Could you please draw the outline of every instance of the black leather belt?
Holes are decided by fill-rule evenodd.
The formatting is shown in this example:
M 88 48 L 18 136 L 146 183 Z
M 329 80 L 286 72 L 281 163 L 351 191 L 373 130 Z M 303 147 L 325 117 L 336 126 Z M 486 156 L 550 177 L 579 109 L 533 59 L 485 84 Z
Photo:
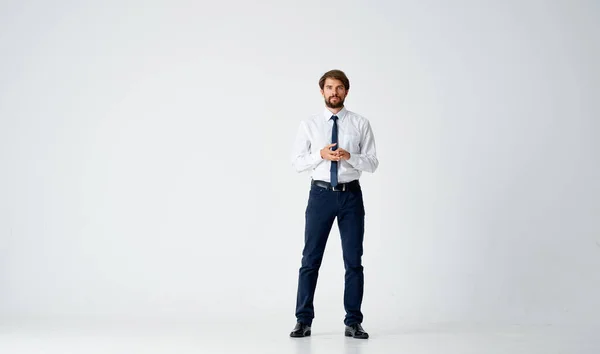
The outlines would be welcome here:
M 359 180 L 355 180 L 347 183 L 338 183 L 335 188 L 331 186 L 332 185 L 328 182 L 323 181 L 319 180 L 313 180 L 312 179 L 311 184 L 332 191 L 348 191 L 355 190 L 360 188 Z

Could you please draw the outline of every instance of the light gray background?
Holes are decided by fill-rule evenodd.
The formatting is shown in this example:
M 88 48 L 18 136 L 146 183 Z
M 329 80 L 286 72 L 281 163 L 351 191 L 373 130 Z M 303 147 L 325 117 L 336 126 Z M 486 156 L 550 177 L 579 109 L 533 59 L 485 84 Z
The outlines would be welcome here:
M 362 175 L 367 215 L 364 263 L 366 276 L 365 323 L 382 328 L 404 323 L 457 322 L 540 323 L 598 323 L 600 315 L 600 166 L 598 152 L 600 73 L 600 4 L 596 1 L 437 1 L 266 1 L 258 2 L 139 1 L 89 2 L 2 1 L 0 11 L 0 317 L 6 319 L 67 317 L 205 319 L 226 322 L 277 319 L 284 326 L 293 327 L 297 272 L 300 262 L 309 176 L 295 173 L 288 158 L 299 121 L 324 108 L 317 84 L 320 74 L 335 67 L 346 71 L 352 83 L 346 106 L 370 119 L 375 135 L 381 165 L 375 174 Z M 340 326 L 342 319 L 343 266 L 338 230 L 334 228 L 325 254 L 316 295 L 316 323 Z

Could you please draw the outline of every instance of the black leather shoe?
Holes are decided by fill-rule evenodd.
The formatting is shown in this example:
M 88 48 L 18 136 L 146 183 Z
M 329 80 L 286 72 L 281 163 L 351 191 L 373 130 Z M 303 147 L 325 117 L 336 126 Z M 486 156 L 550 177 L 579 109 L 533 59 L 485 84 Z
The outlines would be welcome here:
M 369 338 L 369 334 L 365 332 L 361 325 L 362 324 L 352 324 L 354 325 L 346 326 L 345 329 L 345 336 L 350 337 L 361 339 L 365 339 Z
M 306 337 L 311 335 L 311 327 L 308 325 L 298 322 L 293 330 L 290 334 L 290 337 L 296 337 L 294 338 L 301 337 Z

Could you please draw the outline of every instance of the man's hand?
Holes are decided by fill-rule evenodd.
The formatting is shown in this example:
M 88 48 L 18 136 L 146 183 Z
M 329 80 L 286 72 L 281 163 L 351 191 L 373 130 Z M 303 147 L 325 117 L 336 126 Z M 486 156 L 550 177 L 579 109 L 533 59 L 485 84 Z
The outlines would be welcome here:
M 322 149 L 320 151 L 321 158 L 332 161 L 339 161 L 339 158 L 337 152 L 330 149 L 336 145 L 336 143 L 334 143 L 326 146 Z
M 347 151 L 341 148 L 339 148 L 335 151 L 331 150 L 332 147 L 336 145 L 336 143 L 334 143 L 326 146 L 322 149 L 320 150 L 320 154 L 322 158 L 327 160 L 334 161 L 346 160 L 350 158 L 350 153 Z
M 347 151 L 341 148 L 339 148 L 334 152 L 337 153 L 339 158 L 344 160 L 348 160 L 350 157 L 350 153 Z

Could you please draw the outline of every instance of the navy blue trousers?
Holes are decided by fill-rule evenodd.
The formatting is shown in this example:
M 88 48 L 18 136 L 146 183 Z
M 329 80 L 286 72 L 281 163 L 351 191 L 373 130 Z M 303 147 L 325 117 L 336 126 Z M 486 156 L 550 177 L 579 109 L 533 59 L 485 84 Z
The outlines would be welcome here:
M 336 216 L 340 233 L 345 270 L 344 303 L 346 314 L 343 322 L 347 325 L 363 322 L 363 316 L 361 309 L 364 287 L 364 279 L 362 263 L 365 213 L 362 192 L 359 185 L 351 190 L 343 191 L 331 191 L 311 184 L 308 203 L 305 214 L 305 239 L 301 265 L 299 272 L 296 311 L 296 317 L 298 322 L 311 325 L 314 317 L 314 309 L 313 302 L 319 270 L 330 231 Z

